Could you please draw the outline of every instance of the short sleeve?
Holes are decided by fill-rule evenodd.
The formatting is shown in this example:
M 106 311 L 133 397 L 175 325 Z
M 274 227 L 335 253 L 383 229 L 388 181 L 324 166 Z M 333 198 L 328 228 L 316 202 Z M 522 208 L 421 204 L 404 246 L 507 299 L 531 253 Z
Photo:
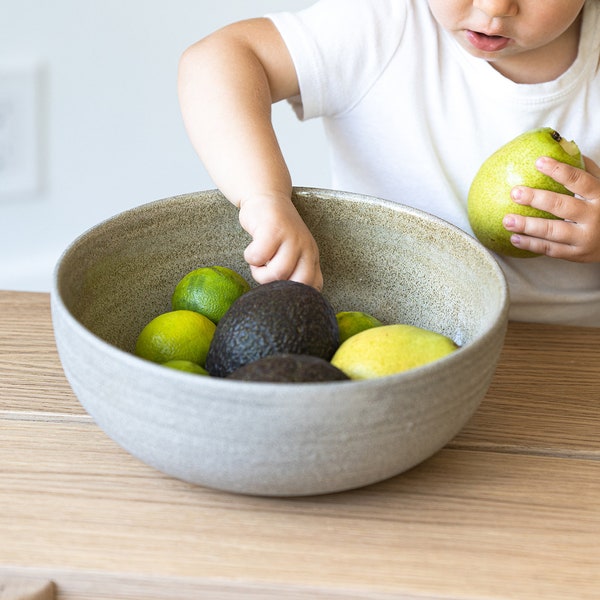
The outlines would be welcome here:
M 266 15 L 275 25 L 282 37 L 291 55 L 299 79 L 300 98 L 290 99 L 300 119 L 305 119 L 339 114 L 349 109 L 359 101 L 382 73 L 399 45 L 406 20 L 406 3 L 401 0 L 322 0 L 301 11 L 273 13 Z

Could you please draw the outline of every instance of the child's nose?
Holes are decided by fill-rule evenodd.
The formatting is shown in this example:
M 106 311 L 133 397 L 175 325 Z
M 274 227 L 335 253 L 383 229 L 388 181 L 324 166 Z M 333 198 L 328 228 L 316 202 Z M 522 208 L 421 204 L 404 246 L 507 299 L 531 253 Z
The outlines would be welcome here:
M 518 1 L 514 0 L 474 0 L 473 4 L 475 8 L 479 9 L 491 18 L 516 16 L 518 9 Z

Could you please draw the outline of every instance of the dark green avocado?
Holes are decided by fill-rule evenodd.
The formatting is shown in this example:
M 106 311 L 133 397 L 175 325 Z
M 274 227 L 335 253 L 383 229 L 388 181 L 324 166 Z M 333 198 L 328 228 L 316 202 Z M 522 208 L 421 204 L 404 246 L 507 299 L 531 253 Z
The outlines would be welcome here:
M 320 382 L 349 380 L 348 376 L 329 362 L 319 357 L 297 354 L 276 354 L 261 358 L 255 361 L 242 366 L 227 376 L 228 379 L 248 381 L 277 382 L 290 382 L 294 383 L 309 382 Z
M 335 311 L 326 297 L 313 287 L 297 282 L 281 280 L 257 286 L 239 297 L 220 320 L 215 331 L 206 361 L 206 368 L 211 376 L 225 377 L 240 367 L 264 357 L 276 354 L 304 354 L 318 357 L 329 361 L 340 344 L 338 326 Z

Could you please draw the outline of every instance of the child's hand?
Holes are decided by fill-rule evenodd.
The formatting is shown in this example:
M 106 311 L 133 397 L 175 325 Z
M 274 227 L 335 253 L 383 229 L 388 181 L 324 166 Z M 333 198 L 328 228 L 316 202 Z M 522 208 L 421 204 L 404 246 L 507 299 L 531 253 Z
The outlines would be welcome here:
M 259 283 L 265 283 L 276 280 L 292 280 L 307 284 L 321 290 L 323 286 L 323 278 L 320 267 L 318 247 L 312 235 L 289 198 L 268 198 L 263 197 L 243 200 L 240 204 L 239 220 L 242 227 L 254 238 L 244 252 L 244 257 L 250 266 L 253 278 Z
M 564 220 L 545 219 L 509 214 L 504 217 L 503 224 L 507 230 L 514 233 L 511 237 L 511 241 L 516 247 L 552 257 L 578 262 L 600 262 L 600 167 L 590 159 L 585 157 L 586 171 L 570 166 L 547 157 L 542 157 L 535 163 L 538 170 L 562 184 L 579 197 L 521 186 L 512 189 L 512 198 L 515 202 L 546 211 Z

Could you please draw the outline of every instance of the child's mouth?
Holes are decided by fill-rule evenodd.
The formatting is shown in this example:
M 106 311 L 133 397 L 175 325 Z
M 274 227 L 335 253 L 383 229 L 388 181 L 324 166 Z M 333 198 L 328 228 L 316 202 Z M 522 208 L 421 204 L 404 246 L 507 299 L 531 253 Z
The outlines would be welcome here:
M 485 52 L 497 52 L 505 48 L 510 43 L 510 38 L 493 35 L 487 35 L 483 33 L 470 30 L 466 30 L 466 37 L 470 44 L 478 50 Z

